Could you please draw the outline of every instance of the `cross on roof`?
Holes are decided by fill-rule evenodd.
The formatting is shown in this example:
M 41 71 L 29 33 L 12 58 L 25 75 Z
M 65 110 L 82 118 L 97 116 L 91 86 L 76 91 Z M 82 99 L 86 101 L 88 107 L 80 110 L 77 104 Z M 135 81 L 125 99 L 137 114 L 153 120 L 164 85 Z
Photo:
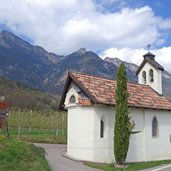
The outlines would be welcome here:
M 151 44 L 148 44 L 146 47 L 148 48 L 148 52 L 150 52 Z

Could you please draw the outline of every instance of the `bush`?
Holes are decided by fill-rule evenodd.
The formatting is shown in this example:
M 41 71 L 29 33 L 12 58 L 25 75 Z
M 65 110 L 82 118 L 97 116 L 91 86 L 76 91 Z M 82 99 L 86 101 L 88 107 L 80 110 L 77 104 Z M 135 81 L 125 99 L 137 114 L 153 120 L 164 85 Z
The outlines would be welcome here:
M 1 163 L 0 166 L 0 170 L 4 170 L 23 171 L 31 171 L 29 170 L 36 171 L 40 170 L 43 171 L 50 171 L 50 170 L 49 166 L 44 156 L 44 150 L 33 145 L 33 144 L 25 142 L 10 138 L 2 138 L 4 139 L 0 140 L 0 159 Z

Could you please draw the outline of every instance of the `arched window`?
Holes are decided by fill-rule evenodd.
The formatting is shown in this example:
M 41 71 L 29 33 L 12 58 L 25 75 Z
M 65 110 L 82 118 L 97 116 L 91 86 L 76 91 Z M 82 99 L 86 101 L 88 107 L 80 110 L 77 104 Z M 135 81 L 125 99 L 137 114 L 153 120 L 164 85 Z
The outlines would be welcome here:
M 146 72 L 144 70 L 142 73 L 143 83 L 146 84 Z
M 100 122 L 100 138 L 103 138 L 104 136 L 104 121 L 102 119 Z
M 157 137 L 159 133 L 159 128 L 158 121 L 156 117 L 154 117 L 152 121 L 152 137 Z
M 154 76 L 153 69 L 150 69 L 149 72 L 149 76 L 150 82 L 154 82 Z
M 73 94 L 69 99 L 69 103 L 76 103 L 76 98 Z

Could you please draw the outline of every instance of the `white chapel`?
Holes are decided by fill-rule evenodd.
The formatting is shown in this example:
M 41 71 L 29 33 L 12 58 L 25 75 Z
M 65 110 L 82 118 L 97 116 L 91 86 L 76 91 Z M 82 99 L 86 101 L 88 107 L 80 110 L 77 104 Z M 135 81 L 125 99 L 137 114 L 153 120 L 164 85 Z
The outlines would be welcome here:
M 68 127 L 67 150 L 67 155 L 75 159 L 96 162 L 111 163 L 115 161 L 113 150 L 113 143 L 115 115 L 115 91 L 116 81 L 104 78 L 98 77 L 76 72 L 69 72 L 59 106 L 60 109 L 66 109 L 68 112 Z M 136 73 L 138 77 L 138 84 L 134 83 L 128 83 L 129 100 L 128 101 L 131 115 L 135 123 L 135 127 L 134 131 L 138 131 L 139 133 L 131 135 L 130 144 L 127 157 L 127 162 L 151 161 L 156 160 L 171 159 L 171 102 L 162 95 L 162 73 L 164 69 L 155 59 L 155 55 L 149 52 L 142 57 L 144 57 L 143 61 L 138 69 Z

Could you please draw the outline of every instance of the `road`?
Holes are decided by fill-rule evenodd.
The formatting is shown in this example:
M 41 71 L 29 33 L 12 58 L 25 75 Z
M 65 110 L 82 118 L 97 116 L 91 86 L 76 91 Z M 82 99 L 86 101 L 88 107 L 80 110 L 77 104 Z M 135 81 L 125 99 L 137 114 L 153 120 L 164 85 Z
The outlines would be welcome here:
M 40 144 L 36 143 L 35 145 L 39 147 L 41 147 L 45 149 L 46 153 L 46 157 L 50 166 L 52 170 L 53 171 L 102 171 L 100 170 L 91 168 L 87 166 L 86 166 L 81 162 L 71 160 L 63 156 L 63 153 L 66 152 L 66 145 L 52 144 Z

